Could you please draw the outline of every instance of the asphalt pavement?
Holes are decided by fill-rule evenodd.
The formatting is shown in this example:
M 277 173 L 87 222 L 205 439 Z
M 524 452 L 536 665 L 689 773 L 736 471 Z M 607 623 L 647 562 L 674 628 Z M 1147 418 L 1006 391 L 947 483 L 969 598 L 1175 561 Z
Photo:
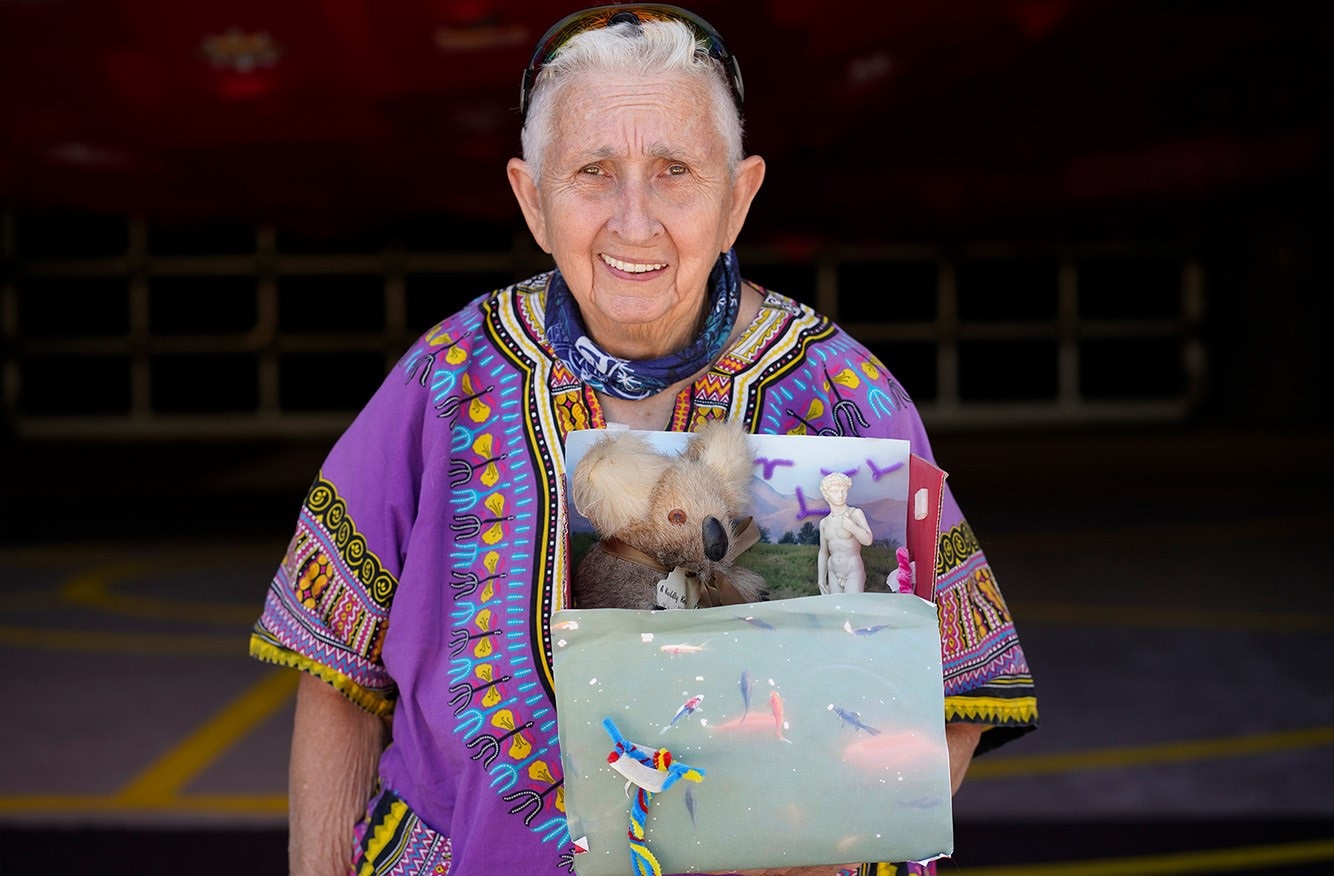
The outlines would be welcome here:
M 1175 426 L 1114 430 L 936 436 L 936 454 L 998 575 L 1038 684 L 1042 729 L 977 760 L 954 804 L 956 855 L 942 870 L 985 876 L 1186 873 L 1325 873 L 1334 868 L 1334 580 L 1327 561 L 1334 522 L 1334 437 L 1324 432 L 1248 433 Z M 296 675 L 246 658 L 247 635 L 324 444 L 305 444 L 10 445 L 0 449 L 0 654 L 9 670 L 0 677 L 0 696 L 11 711 L 3 736 L 12 757 L 0 776 L 0 873 L 284 873 L 286 765 Z

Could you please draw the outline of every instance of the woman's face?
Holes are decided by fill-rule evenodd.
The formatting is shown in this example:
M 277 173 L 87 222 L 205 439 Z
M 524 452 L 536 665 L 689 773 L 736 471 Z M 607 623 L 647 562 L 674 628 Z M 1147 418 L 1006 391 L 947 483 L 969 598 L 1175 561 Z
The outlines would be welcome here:
M 533 186 L 530 168 L 518 158 L 510 161 L 510 179 L 536 242 L 554 257 L 575 298 L 592 337 L 610 353 L 629 358 L 648 358 L 681 349 L 695 337 L 707 295 L 708 276 L 720 253 L 732 247 L 763 176 L 763 160 L 753 156 L 744 160 L 735 179 L 729 179 L 725 142 L 713 125 L 709 94 L 702 82 L 679 75 L 609 80 L 587 75 L 566 85 L 555 106 L 552 138 L 545 154 L 540 186 Z

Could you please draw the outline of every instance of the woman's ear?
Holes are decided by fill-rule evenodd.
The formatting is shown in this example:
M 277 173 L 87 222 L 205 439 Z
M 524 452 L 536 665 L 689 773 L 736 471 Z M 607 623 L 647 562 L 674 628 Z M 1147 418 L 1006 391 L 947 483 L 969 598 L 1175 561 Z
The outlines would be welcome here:
M 551 253 L 547 238 L 545 216 L 541 206 L 540 194 L 529 165 L 520 158 L 511 158 L 507 165 L 507 173 L 511 186 L 534 240 L 543 251 Z
M 728 230 L 724 252 L 733 246 L 743 227 L 751 205 L 764 180 L 766 167 L 763 158 L 757 155 L 750 155 L 741 161 L 732 184 L 732 201 L 729 213 Z

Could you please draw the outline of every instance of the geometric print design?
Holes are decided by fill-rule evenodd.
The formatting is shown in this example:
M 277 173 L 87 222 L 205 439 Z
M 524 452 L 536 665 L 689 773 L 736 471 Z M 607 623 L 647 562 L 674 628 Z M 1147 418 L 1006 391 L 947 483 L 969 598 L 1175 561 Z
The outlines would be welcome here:
M 413 876 L 419 874 L 448 875 L 452 856 L 452 845 L 449 839 L 425 825 L 402 800 L 386 789 L 368 806 L 369 814 L 357 831 L 362 835 L 352 869 L 356 876 Z
M 937 564 L 937 602 L 941 631 L 947 718 L 1028 727 L 1036 723 L 1037 710 L 1030 670 L 1019 646 L 1011 616 L 973 532 L 964 520 L 940 536 Z M 993 743 L 1002 738 L 993 731 L 983 737 Z
M 266 662 L 305 669 L 326 680 L 367 710 L 384 716 L 392 712 L 395 686 L 379 661 L 388 624 L 389 602 L 398 583 L 368 548 L 332 484 L 320 476 L 308 492 L 293 539 L 269 589 L 263 613 L 252 630 L 251 655 Z
M 347 514 L 345 502 L 339 498 L 334 485 L 319 477 L 308 491 L 304 508 L 319 525 L 331 536 L 343 566 L 361 585 L 377 605 L 388 609 L 398 582 L 392 573 L 385 570 L 379 558 L 367 548 L 365 540 Z

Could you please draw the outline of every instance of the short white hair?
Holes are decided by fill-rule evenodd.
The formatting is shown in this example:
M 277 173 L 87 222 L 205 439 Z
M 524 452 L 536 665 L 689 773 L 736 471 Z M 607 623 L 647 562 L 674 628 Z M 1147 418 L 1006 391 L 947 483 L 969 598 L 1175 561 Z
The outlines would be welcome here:
M 622 23 L 583 32 L 572 38 L 541 70 L 534 84 L 532 97 L 521 136 L 523 158 L 530 165 L 535 183 L 541 180 L 544 156 L 555 130 L 554 107 L 567 84 L 582 74 L 651 76 L 678 73 L 697 78 L 704 83 L 710 98 L 715 129 L 720 133 L 726 146 L 728 175 L 733 178 L 744 156 L 742 120 L 720 62 L 708 56 L 706 48 L 687 25 L 676 21 L 648 21 L 640 24 Z

